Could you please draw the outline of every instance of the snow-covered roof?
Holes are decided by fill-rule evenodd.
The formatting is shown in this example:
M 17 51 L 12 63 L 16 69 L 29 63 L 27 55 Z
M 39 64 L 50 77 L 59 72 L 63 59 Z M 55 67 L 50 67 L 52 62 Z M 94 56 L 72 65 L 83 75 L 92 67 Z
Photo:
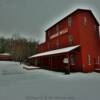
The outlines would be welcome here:
M 30 56 L 29 59 L 37 57 L 50 55 L 62 53 L 69 52 L 79 47 L 81 45 L 75 45 L 77 46 L 72 46 L 60 49 L 50 51 L 36 54 L 37 55 Z
M 0 53 L 0 55 L 8 56 L 12 55 L 9 53 Z

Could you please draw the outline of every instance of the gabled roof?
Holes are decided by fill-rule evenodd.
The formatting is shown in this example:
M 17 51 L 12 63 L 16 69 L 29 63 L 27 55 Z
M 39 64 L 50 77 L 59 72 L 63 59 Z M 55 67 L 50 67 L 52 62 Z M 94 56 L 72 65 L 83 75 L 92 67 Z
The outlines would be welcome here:
M 50 27 L 45 31 L 47 31 L 54 26 L 60 22 L 64 19 L 67 18 L 72 15 L 79 11 L 85 12 L 89 12 L 93 17 L 96 23 L 99 25 L 99 23 L 93 13 L 92 10 L 88 9 L 77 9 L 65 17 L 63 18 L 59 21 Z
M 68 47 L 55 50 L 45 52 L 41 53 L 39 53 L 30 57 L 29 58 L 29 59 L 37 57 L 45 56 L 57 54 L 70 52 L 71 51 L 81 46 L 79 45 L 75 45 L 77 46 L 72 46 Z

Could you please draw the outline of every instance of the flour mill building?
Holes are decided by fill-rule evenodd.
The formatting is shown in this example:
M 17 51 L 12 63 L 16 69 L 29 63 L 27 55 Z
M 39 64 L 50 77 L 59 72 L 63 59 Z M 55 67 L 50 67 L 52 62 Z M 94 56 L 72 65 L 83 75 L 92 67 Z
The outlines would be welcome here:
M 70 67 L 70 71 L 73 72 L 77 71 L 86 72 L 90 72 L 100 70 L 100 48 L 99 29 L 99 24 L 92 12 L 91 10 L 83 9 L 77 9 L 66 17 L 61 20 L 48 29 L 46 31 L 46 38 L 45 42 L 39 45 L 37 49 L 38 53 L 37 54 L 30 57 L 29 58 L 35 65 L 52 70 L 56 70 L 63 71 L 65 70 L 65 63 L 69 63 L 68 64 Z

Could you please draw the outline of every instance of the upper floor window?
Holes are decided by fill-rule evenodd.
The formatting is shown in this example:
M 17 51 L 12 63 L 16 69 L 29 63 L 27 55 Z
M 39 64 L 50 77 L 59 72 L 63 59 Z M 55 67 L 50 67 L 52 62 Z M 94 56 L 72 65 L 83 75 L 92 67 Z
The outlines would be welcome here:
M 73 43 L 73 36 L 71 35 L 67 35 L 68 41 L 68 45 L 72 45 Z
M 98 26 L 94 25 L 94 29 L 96 32 L 97 28 L 97 27 Z
M 54 30 L 55 28 L 54 32 L 55 30 L 55 33 L 49 35 L 49 38 L 52 39 L 58 37 L 60 34 L 59 30 L 59 26 L 58 23 L 55 27 Z
M 59 40 L 58 38 L 56 42 L 57 48 L 59 48 Z
M 84 20 L 84 25 L 88 24 L 87 23 L 87 17 L 85 15 Z
M 68 26 L 71 27 L 72 23 L 72 17 L 68 17 Z
M 50 32 L 48 30 L 47 35 L 49 39 L 50 36 Z
M 56 25 L 56 32 L 59 33 L 59 25 Z
M 58 37 L 60 35 L 57 33 L 52 35 L 51 34 L 50 39 L 52 39 Z
M 99 39 L 99 27 L 96 25 L 94 25 L 94 29 L 98 39 Z

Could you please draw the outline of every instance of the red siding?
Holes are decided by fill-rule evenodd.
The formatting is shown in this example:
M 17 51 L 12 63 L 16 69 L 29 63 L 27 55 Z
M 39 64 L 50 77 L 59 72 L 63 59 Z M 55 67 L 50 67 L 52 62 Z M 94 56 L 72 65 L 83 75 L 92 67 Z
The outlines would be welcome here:
M 100 58 L 100 45 L 99 32 L 98 28 L 99 28 L 98 22 L 96 20 L 94 16 L 90 10 L 78 10 L 63 19 L 54 25 L 46 31 L 46 42 L 42 44 L 41 43 L 38 49 L 38 52 L 43 52 L 56 49 L 63 48 L 72 45 L 80 45 L 80 49 L 73 52 L 70 52 L 69 57 L 71 54 L 75 54 L 77 59 L 77 62 L 75 66 L 72 66 L 71 64 L 71 70 L 74 71 L 80 71 L 89 72 L 94 71 L 97 66 L 100 70 L 100 66 L 99 64 L 95 64 L 95 59 L 96 61 L 99 55 Z M 65 55 L 69 55 L 67 53 L 65 54 L 61 54 L 52 56 L 42 57 L 39 58 L 40 60 L 41 65 L 44 65 L 49 66 L 50 69 L 57 69 L 64 70 L 64 63 L 63 65 L 62 61 L 65 56 Z M 88 65 L 87 59 L 88 55 L 90 55 L 91 61 L 91 65 Z M 68 18 L 71 17 L 72 21 L 72 25 L 70 27 L 68 24 Z M 73 40 L 72 44 L 69 44 L 69 38 L 68 40 L 69 35 L 72 36 Z M 49 38 L 56 33 L 57 35 L 52 38 Z M 53 58 L 52 62 L 50 62 L 51 57 Z M 59 27 L 58 33 L 57 31 L 57 27 Z M 62 31 L 66 33 L 62 34 L 61 33 Z
M 93 18 L 90 13 L 86 12 L 82 13 L 81 13 L 79 17 L 79 22 L 80 20 L 79 24 L 80 23 L 79 27 L 80 31 L 79 29 L 80 37 L 81 42 L 80 42 L 82 49 L 82 60 L 83 66 L 82 64 L 83 68 L 83 71 L 87 72 L 92 71 L 93 71 L 95 66 L 93 65 L 95 65 L 94 62 L 94 58 L 98 58 L 96 57 L 100 56 L 100 48 L 99 50 L 100 47 L 99 42 L 100 44 L 99 39 L 99 38 L 97 34 L 98 34 L 100 33 L 96 33 L 95 28 L 94 26 L 97 25 L 93 19 Z M 90 54 L 91 58 L 91 65 L 88 65 L 87 59 L 87 55 Z M 87 22 L 85 26 L 83 20 L 83 18 L 86 17 L 87 18 Z
M 13 59 L 13 57 L 12 56 L 4 55 L 0 55 L 0 61 L 12 61 Z
M 63 34 L 65 35 L 61 35 L 59 38 L 59 42 L 61 42 L 59 44 L 61 48 L 66 47 L 68 43 L 67 34 Z

